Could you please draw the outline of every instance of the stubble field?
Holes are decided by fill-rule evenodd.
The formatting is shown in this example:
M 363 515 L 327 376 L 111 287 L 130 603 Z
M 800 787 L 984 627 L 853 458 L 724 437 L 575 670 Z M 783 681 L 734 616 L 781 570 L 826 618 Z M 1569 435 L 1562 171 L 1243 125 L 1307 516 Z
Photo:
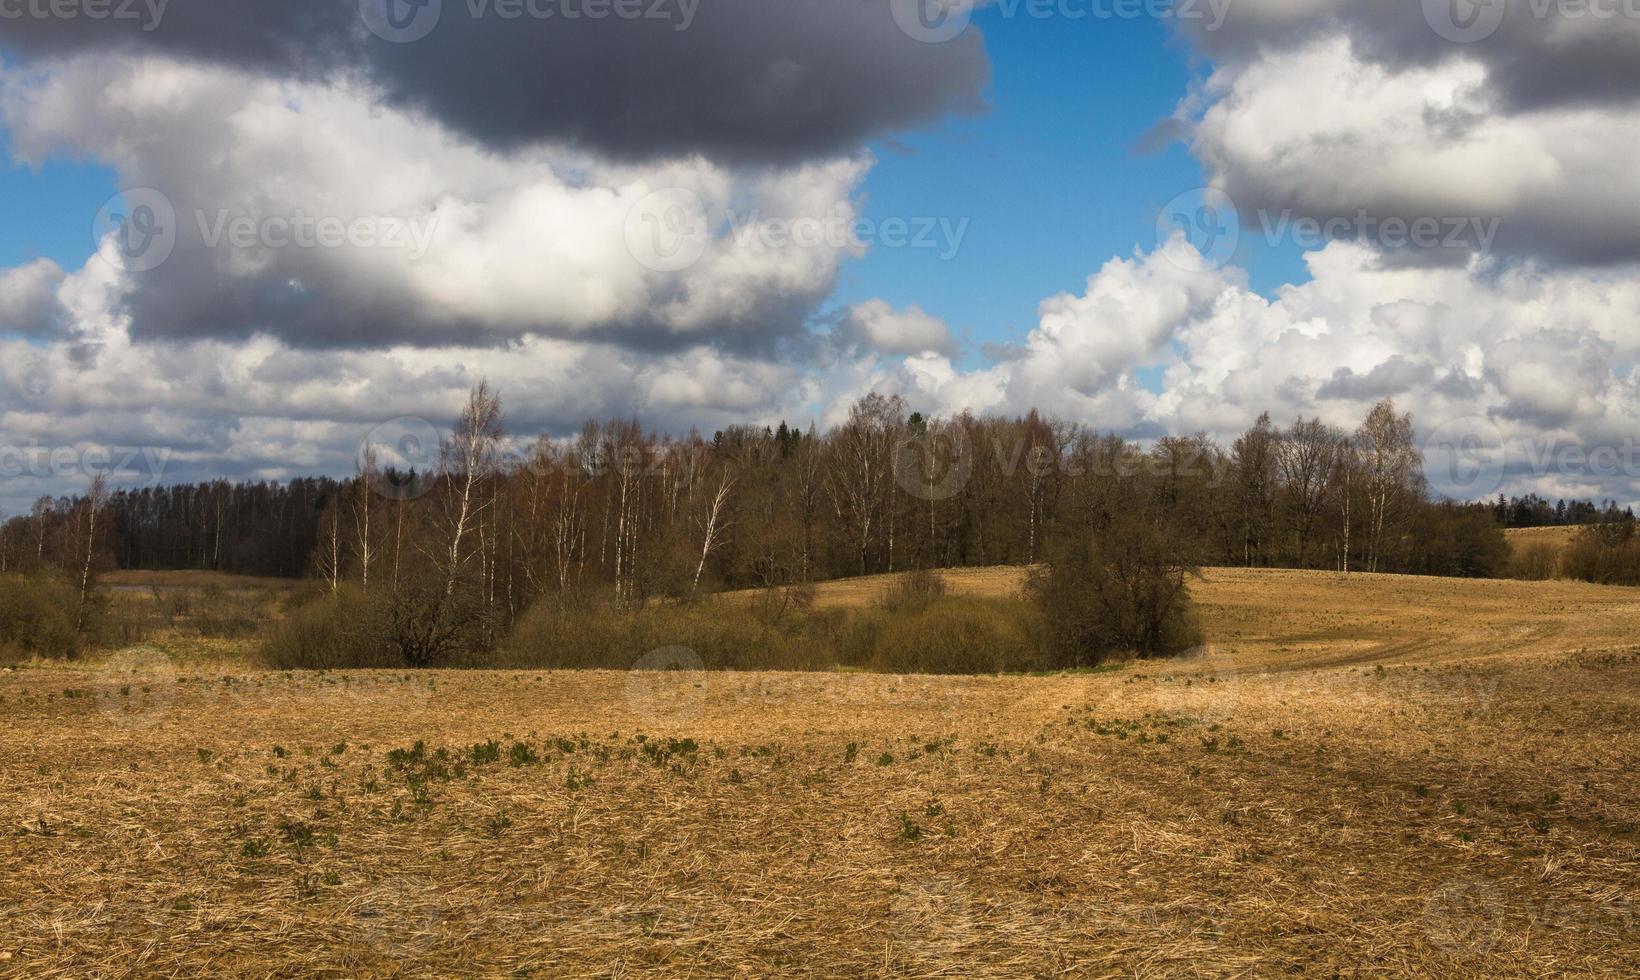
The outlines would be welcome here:
M 1194 587 L 1211 646 L 1195 659 L 1066 676 L 955 679 L 854 674 L 705 674 L 685 672 L 266 673 L 140 648 L 95 665 L 0 671 L 0 973 L 35 976 L 140 975 L 937 976 L 1636 975 L 1640 966 L 1640 592 L 1583 585 L 1215 570 Z M 1018 571 L 951 571 L 951 591 L 998 595 L 1018 587 Z M 825 586 L 821 604 L 866 603 L 884 580 Z

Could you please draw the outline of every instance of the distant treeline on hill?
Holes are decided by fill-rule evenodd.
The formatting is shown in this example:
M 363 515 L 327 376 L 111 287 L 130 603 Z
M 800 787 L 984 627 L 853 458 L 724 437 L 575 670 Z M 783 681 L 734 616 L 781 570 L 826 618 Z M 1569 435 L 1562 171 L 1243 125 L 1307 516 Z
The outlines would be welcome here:
M 1591 501 L 1561 499 L 1553 503 L 1536 494 L 1514 497 L 1500 495 L 1491 508 L 1498 523 L 1505 528 L 1522 528 L 1588 525 L 1610 522 L 1626 518 L 1631 521 L 1635 518 L 1632 508 L 1619 508 L 1616 501 L 1603 501 L 1598 505 Z
M 1583 501 L 1553 506 L 1533 497 L 1470 505 L 1434 500 L 1424 479 L 1411 418 L 1385 400 L 1352 432 L 1302 418 L 1281 429 L 1266 416 L 1227 446 L 1199 436 L 1173 436 L 1145 445 L 1046 416 L 923 418 L 898 398 L 873 394 L 857 402 L 845 423 L 827 432 L 735 425 L 708 438 L 650 433 L 634 421 L 589 422 L 574 440 L 539 439 L 520 450 L 503 436 L 499 399 L 480 431 L 455 431 L 426 472 L 394 470 L 392 447 L 368 447 L 353 478 L 157 487 L 117 491 L 98 502 L 98 519 L 88 526 L 85 499 L 46 500 L 0 527 L 0 570 L 74 564 L 93 525 L 104 564 L 127 569 L 205 569 L 240 574 L 380 582 L 434 549 L 515 612 L 542 593 L 599 585 L 627 598 L 695 593 L 714 588 L 768 586 L 915 568 L 1034 564 L 1051 558 L 1067 539 L 1090 536 L 1135 513 L 1169 532 L 1185 563 L 1487 576 L 1501 574 L 1509 554 L 1499 526 L 1586 517 L 1597 509 Z

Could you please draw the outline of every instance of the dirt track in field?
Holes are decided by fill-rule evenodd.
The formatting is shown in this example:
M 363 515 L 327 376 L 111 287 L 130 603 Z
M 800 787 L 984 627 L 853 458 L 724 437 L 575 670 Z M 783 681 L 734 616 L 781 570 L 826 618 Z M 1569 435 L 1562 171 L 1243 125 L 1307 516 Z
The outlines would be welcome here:
M 253 975 L 902 976 L 1636 975 L 1640 967 L 1640 592 L 1587 586 L 1214 570 L 1195 588 L 1213 648 L 1203 658 L 1078 676 L 944 679 L 845 674 L 544 673 L 536 672 L 286 675 L 225 668 L 221 674 L 139 653 L 90 669 L 39 667 L 0 674 L 0 975 L 59 976 L 224 973 Z M 1018 572 L 951 572 L 953 590 L 1007 591 Z M 868 602 L 873 582 L 823 586 L 821 603 Z

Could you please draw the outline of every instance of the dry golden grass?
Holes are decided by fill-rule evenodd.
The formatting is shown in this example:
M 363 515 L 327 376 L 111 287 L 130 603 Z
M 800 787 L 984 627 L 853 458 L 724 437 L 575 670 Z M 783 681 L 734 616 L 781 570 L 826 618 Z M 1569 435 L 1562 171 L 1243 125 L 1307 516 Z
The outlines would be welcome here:
M 162 652 L 129 652 L 99 666 L 0 672 L 0 877 L 0 972 L 39 976 L 229 973 L 258 975 L 903 976 L 1635 975 L 1640 969 L 1640 639 L 1640 592 L 1563 583 L 1470 582 L 1215 569 L 1195 588 L 1214 647 L 1200 659 L 1074 676 L 943 679 L 846 674 L 548 673 L 279 674 L 182 668 Z M 951 572 L 953 592 L 1011 590 L 1018 572 Z M 820 602 L 868 602 L 872 582 L 824 586 Z M 452 756 L 393 765 L 388 755 L 419 740 Z M 470 745 L 496 739 L 499 761 L 473 761 Z
M 1505 537 L 1511 546 L 1517 550 L 1523 547 L 1536 544 L 1547 544 L 1562 550 L 1570 545 L 1582 528 L 1580 525 L 1526 528 L 1510 528 L 1504 530 Z

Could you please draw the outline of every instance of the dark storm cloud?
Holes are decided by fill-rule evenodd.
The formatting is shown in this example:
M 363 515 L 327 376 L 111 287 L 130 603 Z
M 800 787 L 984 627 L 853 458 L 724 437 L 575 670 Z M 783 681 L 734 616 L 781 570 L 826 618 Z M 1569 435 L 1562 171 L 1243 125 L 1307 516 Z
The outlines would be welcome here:
M 866 139 L 933 121 L 948 112 L 978 112 L 990 69 L 976 31 L 945 43 L 919 43 L 898 29 L 887 0 L 628 0 L 528 0 L 423 0 L 420 9 L 403 0 L 365 0 L 395 5 L 414 40 L 391 42 L 368 29 L 358 0 L 169 0 L 136 0 L 131 18 L 29 18 L 0 21 L 0 45 L 34 57 L 123 48 L 301 78 L 364 76 L 390 104 L 424 109 L 446 125 L 497 148 L 509 148 L 538 141 L 564 141 L 617 158 L 636 160 L 698 152 L 716 160 L 784 163 L 851 149 Z M 565 15 L 594 8 L 610 12 L 600 19 Z
M 623 320 L 563 320 L 544 315 L 523 320 L 459 314 L 406 293 L 403 279 L 369 281 L 369 273 L 307 250 L 273 252 L 273 263 L 254 276 L 222 275 L 220 253 L 202 245 L 179 248 L 162 268 L 136 275 L 121 307 L 131 318 L 131 336 L 141 340 L 245 340 L 259 335 L 272 336 L 293 348 L 315 350 L 379 349 L 398 344 L 420 347 L 444 346 L 503 347 L 526 335 L 606 342 L 629 350 L 662 353 L 686 349 L 708 339 L 727 352 L 762 355 L 802 332 L 808 315 L 833 284 L 830 279 L 814 290 L 792 294 L 764 288 L 747 295 L 747 306 L 732 318 L 695 324 L 686 332 L 643 311 Z

